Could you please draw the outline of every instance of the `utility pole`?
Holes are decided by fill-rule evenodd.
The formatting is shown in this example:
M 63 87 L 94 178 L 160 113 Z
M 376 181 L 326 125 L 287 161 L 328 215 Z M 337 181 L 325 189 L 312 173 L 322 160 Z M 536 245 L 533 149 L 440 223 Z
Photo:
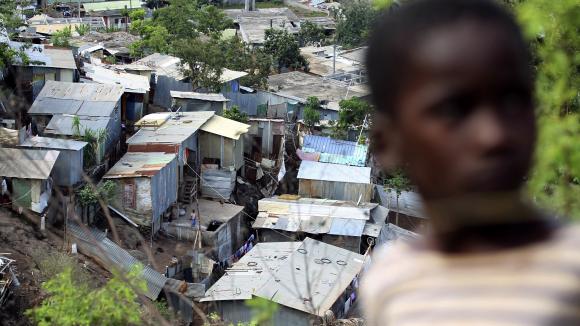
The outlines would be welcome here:
M 333 46 L 333 75 L 336 74 L 336 41 Z
M 78 16 L 80 22 L 81 19 L 81 0 L 78 0 Z

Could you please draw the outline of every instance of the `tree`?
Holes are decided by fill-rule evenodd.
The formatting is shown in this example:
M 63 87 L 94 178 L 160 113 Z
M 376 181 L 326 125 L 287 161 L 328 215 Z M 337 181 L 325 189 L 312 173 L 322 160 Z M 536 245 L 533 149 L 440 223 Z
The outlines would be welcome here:
M 225 66 L 229 69 L 248 72 L 248 75 L 241 78 L 240 82 L 244 85 L 252 87 L 266 88 L 268 76 L 270 75 L 272 63 L 272 57 L 259 48 L 251 48 L 244 44 L 238 37 L 223 41 L 223 54 L 226 61 Z
M 54 46 L 59 47 L 69 47 L 70 45 L 70 38 L 72 37 L 72 33 L 70 25 L 61 30 L 56 32 L 51 36 L 51 40 Z
M 222 41 L 214 39 L 204 41 L 199 38 L 191 38 L 182 46 L 173 45 L 173 54 L 182 59 L 183 65 L 183 73 L 190 79 L 194 89 L 208 89 L 216 92 L 220 90 L 222 84 L 221 77 L 225 63 L 225 59 L 223 55 Z
M 248 121 L 248 117 L 247 113 L 243 112 L 241 112 L 237 106 L 233 106 L 229 109 L 223 111 L 223 117 L 243 123 L 247 123 Z
M 309 21 L 305 21 L 307 22 L 301 23 L 300 30 L 297 37 L 301 47 L 313 45 L 324 45 L 326 36 L 323 28 Z
M 358 128 L 367 128 L 365 122 L 369 117 L 372 111 L 371 105 L 367 102 L 358 98 L 350 98 L 352 99 L 342 100 L 339 103 L 339 118 L 333 127 L 333 138 L 344 139 L 347 137 L 349 129 Z
M 27 311 L 27 315 L 40 326 L 58 325 L 65 326 L 118 325 L 141 324 L 141 308 L 137 300 L 139 293 L 145 291 L 147 285 L 142 281 L 137 281 L 141 268 L 136 268 L 123 277 L 119 273 L 115 273 L 113 278 L 109 280 L 105 286 L 92 290 L 87 283 L 75 283 L 71 268 L 67 268 L 64 272 L 58 274 L 53 278 L 43 284 L 43 288 L 49 295 L 40 306 Z
M 578 72 L 580 68 L 580 37 L 578 33 L 578 23 L 580 19 L 580 7 L 576 0 L 551 1 L 547 0 L 527 0 L 523 1 L 507 1 L 514 9 L 527 37 L 530 41 L 534 56 L 534 62 L 536 73 L 536 89 L 539 112 L 539 139 L 536 154 L 536 162 L 529 184 L 530 190 L 536 200 L 564 215 L 580 218 L 580 154 L 580 76 Z
M 312 96 L 307 99 L 307 103 L 305 105 L 303 115 L 303 119 L 305 124 L 308 128 L 312 128 L 320 122 L 320 102 L 317 97 Z
M 307 68 L 307 60 L 300 54 L 300 50 L 298 42 L 295 36 L 289 33 L 285 30 L 273 29 L 268 29 L 265 33 L 264 51 L 272 56 L 279 72 L 284 68 L 296 69 Z
M 378 11 L 373 8 L 369 0 L 346 0 L 348 1 L 341 2 L 342 8 L 336 15 L 337 22 L 335 34 L 336 42 L 346 48 L 352 48 L 364 45 L 369 35 L 369 33 L 375 20 L 378 15 Z
M 221 33 L 227 28 L 233 26 L 233 22 L 223 11 L 212 5 L 204 5 L 201 9 L 197 11 L 195 23 L 197 31 L 211 37 L 217 38 L 221 38 Z

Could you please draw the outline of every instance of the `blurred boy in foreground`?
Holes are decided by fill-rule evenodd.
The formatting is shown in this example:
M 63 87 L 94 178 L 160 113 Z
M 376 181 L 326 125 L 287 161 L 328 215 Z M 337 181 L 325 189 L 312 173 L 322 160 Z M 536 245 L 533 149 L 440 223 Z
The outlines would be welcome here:
M 521 187 L 530 168 L 536 134 L 533 97 L 533 79 L 527 48 L 513 17 L 493 2 L 481 0 L 405 1 L 401 7 L 381 18 L 370 44 L 367 65 L 373 94 L 378 113 L 372 124 L 376 127 L 374 139 L 377 158 L 386 167 L 396 164 L 403 166 L 423 197 L 431 225 L 430 231 L 421 242 L 409 244 L 399 243 L 376 254 L 370 271 L 363 280 L 362 290 L 363 304 L 369 325 L 580 325 L 580 229 L 558 226 L 552 218 L 544 216 L 522 198 Z

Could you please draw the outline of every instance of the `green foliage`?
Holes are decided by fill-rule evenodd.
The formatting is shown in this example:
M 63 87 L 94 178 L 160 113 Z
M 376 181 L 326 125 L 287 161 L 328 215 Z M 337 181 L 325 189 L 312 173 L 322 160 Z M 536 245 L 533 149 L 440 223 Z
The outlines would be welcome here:
M 141 324 L 141 310 L 138 301 L 138 294 L 146 289 L 145 282 L 137 280 L 142 268 L 132 269 L 128 274 L 122 276 L 116 272 L 113 278 L 109 280 L 105 286 L 97 289 L 92 289 L 86 284 L 75 284 L 72 269 L 68 268 L 43 284 L 43 289 L 50 296 L 44 300 L 41 305 L 26 312 L 29 317 L 40 326 L 58 325 L 63 326 L 120 325 Z
M 506 1 L 514 9 L 527 37 L 530 41 L 534 56 L 534 62 L 536 73 L 536 90 L 539 118 L 539 138 L 536 156 L 536 164 L 529 183 L 530 190 L 537 201 L 565 215 L 580 219 L 580 96 L 578 92 L 580 88 L 580 35 L 578 31 L 580 19 L 580 7 L 577 0 L 562 0 L 558 1 L 542 0 L 529 0 L 515 1 Z
M 102 201 L 106 204 L 113 200 L 116 195 L 117 189 L 115 182 L 111 180 L 107 180 L 101 184 L 95 187 L 95 186 L 91 184 L 87 184 L 80 189 L 77 194 L 80 204 L 83 206 L 93 205 L 99 203 L 97 202 Z
M 54 46 L 57 47 L 69 47 L 70 45 L 70 39 L 72 36 L 72 31 L 70 26 L 68 26 L 61 30 L 56 32 L 51 36 L 51 40 Z
M 233 22 L 225 13 L 214 6 L 210 5 L 206 5 L 201 8 L 197 13 L 195 17 L 195 24 L 197 31 L 208 36 L 215 38 L 220 38 L 222 31 L 228 28 L 233 26 Z
M 346 0 L 348 1 L 341 2 L 342 8 L 336 15 L 337 22 L 335 35 L 336 39 L 336 42 L 346 48 L 352 48 L 364 45 L 369 35 L 370 30 L 378 14 L 378 10 L 374 9 L 369 0 Z
M 271 71 L 272 61 L 272 57 L 259 48 L 251 48 L 243 43 L 239 38 L 235 37 L 228 40 L 222 40 L 222 55 L 225 61 L 222 65 L 232 70 L 248 72 L 248 75 L 241 78 L 241 83 L 246 86 L 252 87 L 263 88 L 267 88 L 267 80 Z
M 243 112 L 241 112 L 237 106 L 233 106 L 229 109 L 223 111 L 223 117 L 243 123 L 247 123 L 248 121 L 248 117 L 247 113 Z
M 305 105 L 303 115 L 303 119 L 305 124 L 308 128 L 312 128 L 320 122 L 320 102 L 317 97 L 312 96 L 307 99 L 307 103 Z
M 80 120 L 77 116 L 73 117 L 72 127 L 74 135 L 73 135 L 76 139 L 89 143 L 84 149 L 84 163 L 85 167 L 90 167 L 94 165 L 100 163 L 104 153 L 104 147 L 108 137 L 107 131 L 104 129 L 100 129 L 96 131 L 86 128 L 82 132 L 80 129 Z
M 350 98 L 352 99 L 342 100 L 339 103 L 339 119 L 333 127 L 333 138 L 342 139 L 346 139 L 349 130 L 355 128 L 359 129 L 368 127 L 365 124 L 365 119 L 369 117 L 372 111 L 371 105 L 367 102 L 358 98 Z
M 44 248 L 33 248 L 30 255 L 31 255 L 40 273 L 40 277 L 42 281 L 45 281 L 60 273 L 64 272 L 67 268 L 71 268 L 73 281 L 76 284 L 88 284 L 91 280 L 91 275 L 79 265 L 76 258 L 67 254 L 66 252 L 52 251 L 45 250 Z
M 289 33 L 285 30 L 272 29 L 268 29 L 265 33 L 264 52 L 271 55 L 276 65 L 279 72 L 284 68 L 295 69 L 307 68 L 307 60 L 300 54 L 300 50 L 298 42 L 295 36 Z
M 272 301 L 263 298 L 257 297 L 249 300 L 246 300 L 245 304 L 252 309 L 252 320 L 251 325 L 273 325 L 272 321 L 273 315 L 277 312 L 278 308 L 278 304 Z
M 389 177 L 385 178 L 384 185 L 385 189 L 390 190 L 394 190 L 398 196 L 404 191 L 408 191 L 412 189 L 411 184 L 409 179 L 402 169 L 396 169 L 390 173 Z
M 194 89 L 204 88 L 216 92 L 220 91 L 222 83 L 221 77 L 225 64 L 220 40 L 212 39 L 205 41 L 198 38 L 192 38 L 185 41 L 184 46 L 174 46 L 174 53 L 177 57 L 181 58 L 184 65 L 183 70 L 184 75 L 190 78 L 192 84 Z
M 301 23 L 300 30 L 297 36 L 299 43 L 301 47 L 315 45 L 324 45 L 326 42 L 326 36 L 323 28 L 312 22 L 308 21 Z
M 90 32 L 90 25 L 86 24 L 83 24 L 75 26 L 75 31 L 81 36 L 85 35 Z

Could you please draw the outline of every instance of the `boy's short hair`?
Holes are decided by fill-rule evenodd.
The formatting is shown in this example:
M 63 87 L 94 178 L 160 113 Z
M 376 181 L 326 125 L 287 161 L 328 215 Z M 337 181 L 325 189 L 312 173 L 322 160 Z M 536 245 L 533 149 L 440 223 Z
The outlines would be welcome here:
M 367 55 L 367 68 L 373 100 L 378 111 L 390 115 L 396 115 L 394 108 L 402 86 L 408 73 L 409 55 L 414 46 L 415 41 L 429 30 L 439 27 L 453 24 L 465 19 L 471 19 L 475 21 L 495 23 L 505 27 L 505 31 L 511 35 L 519 50 L 521 57 L 520 61 L 531 75 L 528 47 L 513 16 L 501 6 L 490 0 L 417 0 L 413 1 L 407 1 L 401 6 L 392 8 L 384 12 L 378 20 L 370 39 L 369 49 Z

